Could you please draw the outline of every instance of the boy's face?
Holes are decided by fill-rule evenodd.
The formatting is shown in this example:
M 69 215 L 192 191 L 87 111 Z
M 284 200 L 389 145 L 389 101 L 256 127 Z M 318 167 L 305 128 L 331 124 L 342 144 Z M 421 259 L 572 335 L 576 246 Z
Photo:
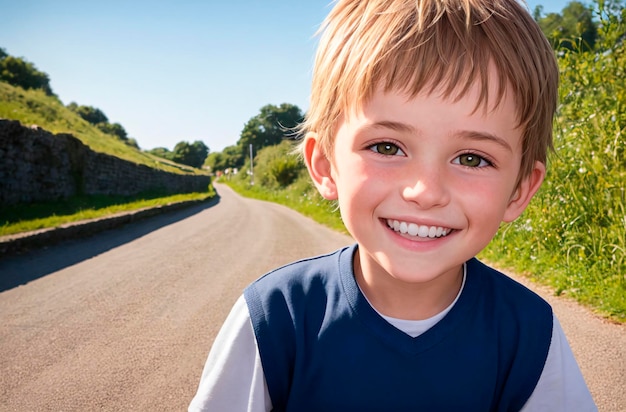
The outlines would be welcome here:
M 332 159 L 325 159 L 314 136 L 307 141 L 305 153 L 310 172 L 323 197 L 338 200 L 342 218 L 347 228 L 359 245 L 360 268 L 366 278 L 389 275 L 400 282 L 421 283 L 433 281 L 443 276 L 458 276 L 463 263 L 474 256 L 488 244 L 503 221 L 512 221 L 520 215 L 542 182 L 545 172 L 543 164 L 537 162 L 533 173 L 516 186 L 522 155 L 522 130 L 516 128 L 516 109 L 512 99 L 506 96 L 495 109 L 474 111 L 479 90 L 476 86 L 457 102 L 440 97 L 436 92 L 429 95 L 421 94 L 411 99 L 400 93 L 377 91 L 361 111 L 342 120 L 337 128 Z M 495 94 L 489 101 L 495 101 Z

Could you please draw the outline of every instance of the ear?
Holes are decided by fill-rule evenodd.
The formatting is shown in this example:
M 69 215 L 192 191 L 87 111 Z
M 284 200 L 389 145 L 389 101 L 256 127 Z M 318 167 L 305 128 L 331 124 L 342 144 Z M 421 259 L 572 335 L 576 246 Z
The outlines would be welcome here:
M 540 187 L 544 179 L 546 172 L 545 164 L 541 162 L 536 161 L 532 172 L 520 182 L 511 199 L 504 214 L 503 221 L 507 222 L 511 222 L 519 217 L 523 212 Z
M 304 149 L 304 159 L 309 173 L 319 193 L 327 200 L 337 200 L 337 190 L 335 182 L 331 174 L 332 165 L 331 162 L 324 153 L 320 144 L 317 133 L 311 132 L 305 136 Z

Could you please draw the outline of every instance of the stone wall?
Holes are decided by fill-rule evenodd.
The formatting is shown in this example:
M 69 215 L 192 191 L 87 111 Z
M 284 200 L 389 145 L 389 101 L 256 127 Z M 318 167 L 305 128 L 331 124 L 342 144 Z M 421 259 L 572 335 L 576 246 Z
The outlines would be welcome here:
M 62 199 L 81 194 L 91 195 L 97 194 L 134 195 L 150 190 L 163 190 L 170 193 L 204 192 L 211 182 L 209 176 L 197 175 L 184 175 L 166 172 L 140 165 L 106 154 L 95 152 L 76 138 L 68 134 L 52 134 L 35 126 L 28 128 L 16 121 L 0 119 L 0 205 L 5 205 Z

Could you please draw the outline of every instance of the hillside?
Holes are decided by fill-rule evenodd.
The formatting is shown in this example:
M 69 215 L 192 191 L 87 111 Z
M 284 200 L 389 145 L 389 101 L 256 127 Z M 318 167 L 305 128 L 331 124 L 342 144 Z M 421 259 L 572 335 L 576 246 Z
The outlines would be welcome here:
M 69 133 L 73 135 L 96 152 L 106 153 L 134 163 L 141 164 L 157 169 L 180 174 L 203 174 L 203 171 L 169 161 L 141 151 L 110 135 L 104 133 L 67 108 L 56 97 L 46 95 L 42 90 L 25 90 L 0 81 L 0 118 L 20 121 L 23 125 L 37 125 L 53 133 Z

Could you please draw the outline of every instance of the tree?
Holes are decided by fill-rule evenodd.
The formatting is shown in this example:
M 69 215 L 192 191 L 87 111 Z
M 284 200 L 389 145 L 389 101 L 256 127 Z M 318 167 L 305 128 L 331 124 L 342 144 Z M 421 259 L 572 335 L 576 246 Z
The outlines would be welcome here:
M 173 160 L 173 153 L 168 149 L 164 147 L 159 147 L 149 150 L 147 150 L 147 153 L 169 160 Z
M 208 168 L 213 172 L 222 171 L 229 169 L 241 168 L 244 164 L 246 159 L 242 156 L 240 147 L 236 145 L 232 145 L 223 149 L 223 152 L 212 152 L 208 154 L 204 163 L 204 166 Z
M 97 125 L 101 123 L 108 123 L 108 119 L 106 115 L 99 109 L 92 106 L 79 105 L 74 102 L 72 102 L 66 106 L 68 108 L 77 114 L 86 121 L 94 125 Z
M 14 86 L 20 87 L 26 90 L 31 89 L 41 89 L 48 95 L 54 95 L 50 86 L 50 81 L 47 74 L 36 69 L 33 64 L 23 59 L 8 55 L 3 49 L 0 49 L 0 81 L 8 83 Z
M 555 49 L 563 47 L 570 50 L 583 51 L 593 50 L 598 35 L 597 26 L 593 19 L 593 14 L 591 9 L 578 1 L 572 1 L 562 10 L 561 14 L 555 13 L 551 13 L 541 18 L 543 6 L 537 6 L 533 12 L 533 16 L 538 23 L 544 33 Z
M 117 137 L 121 140 L 127 142 L 129 139 L 126 131 L 120 123 L 113 123 L 113 124 L 106 122 L 102 122 L 95 125 L 103 132 Z
M 141 150 L 139 145 L 136 139 L 134 138 L 129 138 L 123 142 L 128 146 L 132 147 L 138 150 Z
M 174 149 L 172 160 L 176 162 L 198 168 L 202 166 L 209 152 L 209 148 L 201 141 L 196 141 L 191 144 L 182 140 L 181 142 L 177 143 Z
M 119 123 L 110 123 L 108 118 L 103 111 L 92 106 L 80 105 L 74 102 L 70 102 L 66 107 L 80 116 L 82 119 L 95 126 L 102 132 L 116 137 L 132 147 L 138 147 L 137 143 L 134 139 L 130 139 L 124 127 Z
M 244 126 L 237 144 L 225 148 L 218 157 L 217 153 L 208 156 L 206 165 L 214 171 L 232 168 L 242 168 L 250 155 L 250 144 L 255 154 L 265 147 L 278 145 L 285 139 L 295 139 L 294 130 L 303 120 L 302 111 L 295 105 L 284 103 L 279 106 L 269 104 L 262 107 L 259 114 L 251 118 Z
M 240 168 L 245 164 L 246 155 L 242 151 L 239 145 L 232 145 L 225 148 L 222 153 L 223 155 L 223 169 L 230 168 Z
M 224 165 L 224 156 L 222 152 L 213 152 L 208 154 L 203 165 L 204 167 L 209 169 L 210 171 L 214 173 L 217 171 L 227 169 Z
M 242 131 L 238 144 L 244 160 L 249 150 L 249 145 L 252 144 L 256 152 L 265 147 L 279 144 L 293 133 L 293 129 L 303 120 L 303 115 L 300 109 L 296 106 L 291 104 L 284 103 L 279 106 L 269 104 L 260 108 L 260 113 L 249 120 Z

